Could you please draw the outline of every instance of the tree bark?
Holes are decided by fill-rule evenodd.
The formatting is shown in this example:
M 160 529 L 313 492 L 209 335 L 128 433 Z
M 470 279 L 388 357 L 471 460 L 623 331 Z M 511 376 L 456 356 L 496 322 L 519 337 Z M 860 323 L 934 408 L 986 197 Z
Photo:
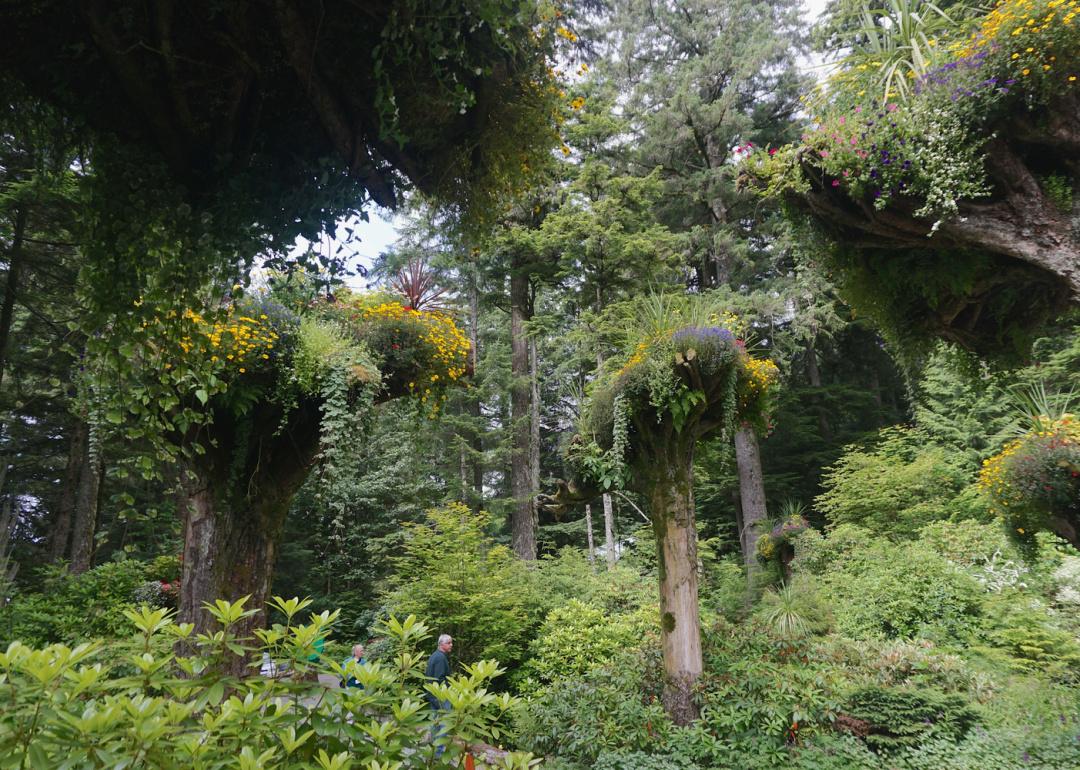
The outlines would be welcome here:
M 71 574 L 81 574 L 91 568 L 95 547 L 95 535 L 97 526 L 101 484 L 104 473 L 104 459 L 99 449 L 94 448 L 91 435 L 85 442 L 83 456 L 76 493 L 74 522 L 71 535 L 70 568 Z
M 742 516 L 742 525 L 740 531 L 740 541 L 748 574 L 757 570 L 757 564 L 755 550 L 757 541 L 761 534 L 761 528 L 767 518 L 766 500 L 758 441 L 752 426 L 743 423 L 735 433 L 735 450 L 739 479 Z
M 616 563 L 618 558 L 614 533 L 614 517 L 612 495 L 605 493 L 602 497 L 603 513 L 604 513 L 606 560 L 609 567 L 613 567 Z
M 535 339 L 530 339 L 529 344 L 530 366 L 530 390 L 529 479 L 530 483 L 529 496 L 529 509 L 535 531 L 539 526 L 539 512 L 537 501 L 540 489 L 541 420 L 541 398 L 538 371 L 537 348 Z
M 49 556 L 50 562 L 55 562 L 63 558 L 68 554 L 80 477 L 86 463 L 89 435 L 88 427 L 84 419 L 77 419 L 73 422 L 69 446 L 69 456 L 62 483 L 61 492 L 50 537 Z
M 8 266 L 3 301 L 0 307 L 0 384 L 2 384 L 6 363 L 10 332 L 13 320 L 14 306 L 21 276 L 23 257 L 23 246 L 28 215 L 25 205 L 20 205 L 16 210 L 11 247 L 8 252 Z
M 510 280 L 511 322 L 511 413 L 512 431 L 511 466 L 511 492 L 513 499 L 511 527 L 512 548 L 520 559 L 535 560 L 537 555 L 535 527 L 535 504 L 531 474 L 530 446 L 531 442 L 531 392 L 528 347 L 524 325 L 530 316 L 528 275 L 516 265 L 512 269 Z
M 808 342 L 806 349 L 807 361 L 807 371 L 810 384 L 815 390 L 815 398 L 820 436 L 826 441 L 830 441 L 832 436 L 831 428 L 823 401 L 822 382 L 815 349 L 816 336 Z
M 480 426 L 482 417 L 480 399 L 480 395 L 475 388 L 466 394 L 471 421 L 468 438 L 471 458 L 470 466 L 473 492 L 471 501 L 473 510 L 480 511 L 483 501 L 483 451 L 482 434 Z M 469 358 L 473 374 L 478 371 L 479 315 L 480 296 L 476 265 L 470 265 L 469 274 L 469 331 L 470 345 Z
M 693 697 L 693 688 L 703 672 L 703 665 L 698 598 L 697 550 L 693 487 L 693 443 L 676 442 L 664 456 L 649 464 L 651 468 L 639 468 L 640 476 L 646 478 L 651 520 L 656 541 L 660 594 L 661 636 L 666 678 L 663 700 L 665 708 L 676 724 L 687 725 L 698 717 L 698 709 Z
M 235 419 L 228 413 L 216 413 L 213 428 L 218 443 L 193 459 L 181 481 L 184 540 L 179 619 L 194 624 L 196 632 L 205 632 L 212 627 L 212 616 L 202 607 L 219 599 L 233 601 L 250 594 L 246 607 L 258 612 L 232 629 L 240 637 L 250 636 L 256 628 L 264 625 L 277 548 L 291 500 L 308 475 L 320 448 L 320 405 L 313 400 L 306 400 L 289 414 L 286 425 L 280 429 L 282 416 L 277 408 L 268 404 L 257 405 L 251 413 Z M 236 676 L 245 673 L 246 660 L 238 658 L 225 668 Z
M 593 532 L 593 527 L 591 505 L 586 503 L 585 508 L 585 518 L 587 538 L 587 559 L 591 565 L 595 559 L 595 552 Z

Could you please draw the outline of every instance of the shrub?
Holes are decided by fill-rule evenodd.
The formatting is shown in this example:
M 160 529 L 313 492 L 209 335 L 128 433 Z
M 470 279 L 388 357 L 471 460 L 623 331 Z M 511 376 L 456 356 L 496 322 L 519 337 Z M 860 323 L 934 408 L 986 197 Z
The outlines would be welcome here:
M 18 639 L 33 645 L 87 640 L 97 637 L 114 638 L 126 632 L 130 627 L 123 610 L 130 608 L 148 580 L 159 581 L 178 572 L 175 559 L 147 563 L 130 559 L 106 563 L 78 575 L 70 575 L 64 570 L 47 569 L 42 592 L 17 595 L 9 608 L 11 640 Z
M 817 508 L 827 516 L 831 525 L 855 524 L 877 534 L 899 539 L 914 539 L 921 528 L 935 521 L 950 518 L 954 513 L 954 502 L 971 479 L 962 458 L 928 442 L 928 437 L 916 430 L 902 427 L 892 427 L 880 431 L 877 443 L 870 447 L 851 446 L 825 474 L 823 480 L 824 491 L 815 501 Z
M 987 618 L 985 623 L 989 642 L 1009 654 L 1011 664 L 1018 669 L 1031 672 L 1039 672 L 1049 677 L 1076 681 L 1080 675 L 1080 644 L 1072 634 L 1053 625 L 1050 616 L 1032 597 L 1017 591 L 1009 591 L 992 597 L 986 602 Z
M 608 615 L 601 608 L 572 599 L 567 604 L 550 612 L 530 646 L 531 656 L 521 670 L 521 676 L 533 686 L 556 683 L 562 680 L 579 678 L 591 669 L 608 664 L 622 650 L 635 648 L 649 631 L 655 631 L 658 626 L 656 607 L 639 610 L 629 615 Z
M 886 542 L 860 543 L 853 541 L 853 545 L 840 551 L 823 574 L 822 579 L 833 600 L 837 630 L 854 638 L 906 638 L 923 637 L 961 640 L 967 638 L 969 626 L 979 617 L 982 590 L 977 581 L 921 542 L 892 545 Z
M 562 680 L 558 686 L 543 689 L 515 716 L 514 727 L 518 745 L 531 752 L 556 757 L 591 768 L 603 752 L 661 752 L 673 727 L 659 700 L 662 666 L 656 640 L 653 636 L 642 650 L 623 650 L 608 666 L 592 669 L 578 679 Z
M 606 752 L 601 754 L 593 765 L 593 770 L 695 770 L 699 767 L 686 758 L 668 754 L 648 754 L 639 752 Z
M 177 626 L 168 610 L 144 607 L 124 613 L 141 633 L 135 652 L 118 654 L 99 643 L 34 649 L 15 642 L 0 657 L 0 767 L 149 767 L 162 768 L 219 767 L 296 769 L 345 767 L 448 768 L 460 766 L 465 745 L 501 737 L 500 723 L 517 704 L 512 697 L 488 692 L 488 682 L 501 672 L 495 661 L 482 661 L 444 685 L 424 684 L 422 655 L 415 648 L 429 636 L 427 627 L 410 617 L 401 623 L 392 617 L 381 630 L 395 641 L 396 655 L 389 664 L 369 663 L 362 667 L 318 666 L 327 673 L 355 676 L 364 686 L 346 690 L 259 676 L 231 679 L 218 674 L 220 664 L 244 649 L 270 654 L 275 660 L 291 660 L 297 673 L 304 675 L 314 640 L 327 635 L 337 613 L 313 614 L 308 625 L 293 622 L 308 601 L 274 599 L 286 622 L 258 632 L 258 640 L 237 638 L 230 629 L 246 613 L 242 602 L 219 602 L 211 611 L 220 625 L 212 634 L 193 637 L 191 625 Z M 439 759 L 430 740 L 436 714 L 425 704 L 425 692 L 452 703 L 452 709 L 438 714 L 447 750 Z M 162 639 L 187 643 L 195 654 L 180 657 L 159 643 Z M 511 754 L 505 766 L 524 770 L 532 759 L 529 755 Z M 120 677 L 110 658 L 116 658 L 134 673 Z
M 866 687 L 852 693 L 843 705 L 848 728 L 864 740 L 873 751 L 889 753 L 905 747 L 916 746 L 930 739 L 941 738 L 955 741 L 963 737 L 979 720 L 979 716 L 963 697 L 927 688 L 912 689 L 902 688 Z
M 428 511 L 424 523 L 404 525 L 408 532 L 401 557 L 395 560 L 395 570 L 390 579 L 391 589 L 384 599 L 388 610 L 399 615 L 413 614 L 424 618 L 442 633 L 448 633 L 455 638 L 455 657 L 467 663 L 494 656 L 512 666 L 521 661 L 537 620 L 532 622 L 526 609 L 529 604 L 527 568 L 505 546 L 497 545 L 487 533 L 491 516 L 485 512 L 474 512 L 462 504 L 452 504 Z

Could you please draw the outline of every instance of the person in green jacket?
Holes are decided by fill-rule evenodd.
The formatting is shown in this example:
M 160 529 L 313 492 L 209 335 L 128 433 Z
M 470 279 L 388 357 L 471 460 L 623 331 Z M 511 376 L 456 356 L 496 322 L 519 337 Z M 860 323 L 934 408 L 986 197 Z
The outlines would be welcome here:
M 440 684 L 446 684 L 451 670 L 448 656 L 453 646 L 453 638 L 447 634 L 443 634 L 439 637 L 437 648 L 430 656 L 425 670 L 425 676 L 427 680 Z M 445 731 L 438 717 L 438 711 L 443 710 L 450 710 L 451 704 L 447 701 L 441 701 L 433 694 L 427 693 L 428 702 L 434 713 L 435 719 L 435 725 L 432 732 L 432 741 L 438 741 L 444 735 Z M 446 746 L 440 743 L 436 750 L 436 757 L 441 756 Z

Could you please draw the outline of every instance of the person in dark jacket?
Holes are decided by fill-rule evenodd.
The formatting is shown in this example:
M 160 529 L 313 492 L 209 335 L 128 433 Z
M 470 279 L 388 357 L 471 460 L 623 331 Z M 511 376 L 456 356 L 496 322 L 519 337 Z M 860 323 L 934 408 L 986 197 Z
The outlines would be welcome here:
M 453 638 L 447 634 L 442 634 L 438 640 L 437 648 L 430 656 L 425 669 L 425 677 L 430 681 L 440 684 L 446 684 L 450 673 L 450 665 L 448 656 L 453 646 Z M 451 704 L 447 701 L 441 701 L 433 694 L 427 693 L 428 702 L 435 714 L 435 725 L 432 732 L 432 740 L 437 741 L 441 738 L 445 731 L 439 721 L 438 714 L 439 710 L 450 710 Z M 445 744 L 440 744 L 436 750 L 436 756 L 441 756 L 445 748 Z

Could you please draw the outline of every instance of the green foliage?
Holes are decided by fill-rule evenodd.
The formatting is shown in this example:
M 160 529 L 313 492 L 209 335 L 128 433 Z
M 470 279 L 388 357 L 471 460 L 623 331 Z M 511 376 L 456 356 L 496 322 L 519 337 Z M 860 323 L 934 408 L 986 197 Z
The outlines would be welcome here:
M 567 456 L 584 477 L 604 487 L 610 476 L 618 477 L 624 463 L 633 464 L 641 450 L 640 442 L 623 440 L 630 432 L 639 437 L 667 429 L 659 424 L 670 422 L 675 435 L 680 434 L 692 419 L 695 425 L 707 416 L 712 430 L 730 432 L 735 420 L 763 421 L 769 406 L 769 396 L 778 372 L 772 361 L 751 359 L 742 340 L 746 324 L 730 312 L 727 296 L 719 292 L 706 295 L 656 294 L 612 306 L 604 321 L 619 339 L 622 355 L 609 360 L 602 376 L 592 383 L 580 421 L 582 437 L 571 443 Z
M 495 544 L 487 532 L 491 518 L 486 512 L 474 512 L 458 502 L 428 511 L 425 522 L 405 525 L 408 531 L 384 600 L 391 612 L 425 617 L 438 632 L 451 634 L 455 641 L 455 656 L 468 663 L 499 654 L 502 659 L 515 664 L 523 659 L 532 628 L 527 611 L 527 567 L 504 546 Z
M 345 334 L 340 328 L 317 318 L 306 317 L 301 319 L 293 356 L 291 375 L 297 389 L 303 394 L 314 394 L 318 392 L 317 387 L 325 373 L 339 356 L 355 357 L 355 343 L 350 343 Z
M 823 480 L 824 491 L 814 503 L 826 515 L 831 525 L 852 524 L 865 528 L 877 535 L 900 539 L 913 539 L 924 525 L 965 512 L 954 503 L 959 492 L 973 481 L 971 469 L 949 452 L 928 442 L 927 437 L 918 430 L 893 426 L 879 432 L 877 442 L 866 448 L 852 446 L 825 474 Z
M 620 650 L 636 648 L 649 631 L 655 631 L 657 624 L 656 610 L 652 608 L 644 608 L 629 614 L 609 615 L 600 607 L 572 599 L 566 604 L 551 611 L 529 645 L 529 657 L 519 674 L 530 684 L 561 686 L 560 682 L 580 678 L 593 668 L 608 665 Z
M 480 661 L 444 685 L 425 684 L 418 644 L 429 636 L 428 628 L 411 617 L 400 622 L 392 617 L 380 630 L 393 639 L 397 654 L 391 663 L 368 662 L 364 667 L 316 664 L 320 672 L 356 676 L 364 688 L 327 689 L 301 681 L 316 640 L 327 635 L 337 613 L 312 614 L 308 624 L 296 622 L 307 601 L 275 599 L 273 603 L 286 622 L 257 632 L 258 640 L 237 638 L 231 629 L 238 620 L 251 613 L 243 604 L 218 601 L 209 610 L 220 625 L 210 633 L 193 636 L 190 624 L 177 625 L 169 611 L 145 607 L 125 613 L 138 632 L 138 649 L 109 660 L 101 643 L 85 643 L 73 648 L 60 644 L 37 650 L 15 641 L 0 657 L 0 693 L 6 705 L 0 717 L 0 761 L 6 766 L 52 767 L 62 762 L 78 767 L 123 766 L 141 763 L 160 768 L 219 767 L 236 762 L 240 768 L 345 768 L 357 763 L 368 768 L 457 768 L 466 745 L 478 741 L 498 741 L 503 733 L 500 724 L 516 706 L 515 698 L 490 692 L 487 684 L 502 671 L 494 660 Z M 230 680 L 215 673 L 214 664 L 248 650 L 267 653 L 276 661 L 288 662 L 296 679 L 253 676 Z M 425 691 L 452 703 L 452 711 L 434 712 L 424 700 Z M 511 753 L 504 766 L 523 769 L 530 765 L 531 756 Z M 185 643 L 190 652 L 181 656 L 158 644 L 162 640 Z M 431 742 L 436 719 L 446 733 Z M 436 744 L 447 746 L 441 758 L 435 756 Z
M 136 593 L 148 581 L 176 580 L 179 567 L 174 556 L 149 563 L 132 560 L 108 562 L 79 575 L 69 575 L 64 568 L 45 568 L 41 592 L 17 594 L 5 611 L 6 616 L 0 623 L 0 633 L 10 641 L 21 640 L 32 645 L 43 645 L 61 642 L 71 643 L 101 637 L 117 639 L 129 626 L 124 613 L 136 600 Z
M 891 753 L 905 747 L 917 746 L 928 739 L 944 738 L 955 742 L 963 737 L 980 721 L 979 714 L 969 706 L 964 698 L 926 688 L 914 689 L 867 687 L 851 693 L 846 699 L 843 707 L 846 715 L 863 723 L 853 727 L 867 744 L 876 752 Z
M 590 768 L 603 752 L 650 752 L 660 749 L 673 728 L 658 698 L 663 673 L 655 638 L 646 649 L 625 650 L 606 666 L 588 671 L 584 676 L 564 680 L 538 694 L 516 716 L 514 725 L 517 744 L 530 752 L 550 756 L 555 755 Z
M 1051 174 L 1041 179 L 1041 185 L 1045 194 L 1051 199 L 1056 207 L 1063 213 L 1067 214 L 1071 212 L 1073 207 L 1074 191 L 1072 180 L 1067 176 L 1060 174 Z
M 821 633 L 828 630 L 831 624 L 831 610 L 812 582 L 800 580 L 778 588 L 766 590 L 758 610 L 758 615 L 763 623 L 779 638 L 794 641 L 812 633 Z
M 846 525 L 837 528 L 824 544 L 825 553 L 808 557 L 805 562 L 823 565 L 822 582 L 833 601 L 837 630 L 855 638 L 907 638 L 921 636 L 950 639 L 965 638 L 971 623 L 977 619 L 983 590 L 974 577 L 964 573 L 926 544 L 919 541 L 895 544 L 872 539 L 868 533 Z
M 697 767 L 688 758 L 675 754 L 662 755 L 658 754 L 648 754 L 638 751 L 620 752 L 605 752 L 600 754 L 592 766 L 593 770 L 693 770 Z
M 1007 654 L 1011 664 L 1020 670 L 1040 673 L 1048 678 L 1075 682 L 1080 681 L 1080 642 L 1074 634 L 1055 626 L 1049 613 L 1032 597 L 1015 590 L 994 595 L 986 604 L 988 637 L 990 643 Z

